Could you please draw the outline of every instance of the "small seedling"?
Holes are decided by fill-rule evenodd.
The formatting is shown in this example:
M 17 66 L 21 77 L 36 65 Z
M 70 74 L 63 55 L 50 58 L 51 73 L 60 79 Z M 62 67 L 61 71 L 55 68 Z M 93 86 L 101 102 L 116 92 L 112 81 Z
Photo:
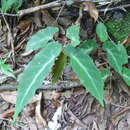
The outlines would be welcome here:
M 104 84 L 105 80 L 110 73 L 109 71 L 105 69 L 106 70 L 101 71 L 97 68 L 89 54 L 93 51 L 93 50 L 98 48 L 96 41 L 92 40 L 86 41 L 82 43 L 80 42 L 79 35 L 79 27 L 75 25 L 70 26 L 67 30 L 66 36 L 70 39 L 70 43 L 66 45 L 62 45 L 62 43 L 57 42 L 59 41 L 52 40 L 55 33 L 58 32 L 58 28 L 54 27 L 48 27 L 38 32 L 31 37 L 27 44 L 26 51 L 35 50 L 40 49 L 39 53 L 36 54 L 32 60 L 27 66 L 24 71 L 19 83 L 18 90 L 16 105 L 15 109 L 14 120 L 16 120 L 16 118 L 23 108 L 33 96 L 35 93 L 36 89 L 40 87 L 42 85 L 43 81 L 51 71 L 52 73 L 52 80 L 53 84 L 57 82 L 63 71 L 68 57 L 69 59 L 69 63 L 73 70 L 76 74 L 83 85 L 99 102 L 103 107 L 104 103 L 103 104 L 104 97 Z M 130 86 L 130 70 L 127 68 L 122 66 L 128 63 L 128 56 L 126 52 L 126 50 L 123 45 L 110 42 L 108 39 L 107 29 L 103 23 L 98 23 L 96 29 L 97 35 L 102 42 L 103 42 L 103 47 L 99 49 L 101 49 L 106 52 L 107 59 L 109 64 L 119 75 L 123 77 L 124 81 Z

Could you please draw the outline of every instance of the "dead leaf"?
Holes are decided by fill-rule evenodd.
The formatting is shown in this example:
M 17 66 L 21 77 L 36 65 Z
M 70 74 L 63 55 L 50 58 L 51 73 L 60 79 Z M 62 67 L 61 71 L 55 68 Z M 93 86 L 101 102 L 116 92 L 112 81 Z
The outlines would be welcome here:
M 128 47 L 130 44 L 130 33 L 124 40 L 122 43 L 125 47 Z
M 99 130 L 97 123 L 94 121 L 93 122 L 92 130 Z
M 57 100 L 53 100 L 52 102 L 52 106 L 54 109 L 59 107 L 60 105 L 59 101 Z
M 52 96 L 54 100 L 58 100 L 61 96 L 61 93 L 59 92 L 53 91 L 52 94 Z
M 86 128 L 87 127 L 85 123 L 81 121 L 78 117 L 73 114 L 73 113 L 69 108 L 67 111 L 70 116 L 71 116 L 71 121 L 73 119 L 75 122 L 76 123 L 80 126 L 84 128 Z
M 32 23 L 32 19 L 31 18 L 29 19 L 20 21 L 20 23 L 15 27 L 18 29 L 23 31 Z
M 0 115 L 1 118 L 7 118 L 8 116 L 8 118 L 13 116 L 14 112 L 14 108 L 11 108 L 7 110 L 1 114 Z
M 40 92 L 39 95 L 39 101 L 38 99 L 36 108 L 35 112 L 36 116 L 35 119 L 36 117 L 36 122 L 40 125 L 44 124 L 42 125 L 47 126 L 47 124 L 44 118 L 42 117 L 41 112 L 41 102 L 42 96 L 42 92 Z
M 26 119 L 28 122 L 28 128 L 26 129 L 34 130 L 38 130 L 36 123 L 34 122 L 33 118 L 30 117 L 26 117 Z
M 0 96 L 7 102 L 13 104 L 15 104 L 16 100 L 16 91 L 11 91 L 13 92 L 8 91 L 6 92 L 4 92 L 0 93 Z
M 4 91 L 6 92 L 1 92 L 0 95 L 5 101 L 9 103 L 14 104 L 16 103 L 16 95 L 17 95 L 16 91 L 11 91 L 13 92 L 9 91 Z M 39 100 L 39 98 L 36 94 L 29 103 L 29 104 L 32 103 L 33 103 Z
M 0 72 L 0 73 L 0 84 L 2 84 L 8 80 L 8 76 L 1 73 L 3 72 Z
M 63 110 L 62 106 L 63 108 L 62 104 L 56 111 L 54 114 L 54 115 L 51 122 L 50 120 L 48 123 L 48 127 L 52 130 L 58 130 L 61 126 L 61 124 L 59 122 L 60 119 L 62 114 L 62 108 Z
M 42 92 L 45 94 L 43 94 L 45 99 L 48 100 L 49 99 L 50 100 L 54 99 L 55 101 L 56 97 L 55 98 L 56 94 L 55 96 L 52 91 L 47 90 L 47 91 Z M 64 98 L 70 98 L 72 94 L 72 91 L 68 90 L 65 91 L 58 94 L 61 94 L 56 96 L 66 97 Z
M 99 14 L 99 12 L 96 7 L 94 3 L 89 1 L 88 2 L 84 2 L 82 3 L 83 9 L 84 11 L 88 11 L 90 15 L 94 20 L 94 22 L 96 22 L 98 18 Z

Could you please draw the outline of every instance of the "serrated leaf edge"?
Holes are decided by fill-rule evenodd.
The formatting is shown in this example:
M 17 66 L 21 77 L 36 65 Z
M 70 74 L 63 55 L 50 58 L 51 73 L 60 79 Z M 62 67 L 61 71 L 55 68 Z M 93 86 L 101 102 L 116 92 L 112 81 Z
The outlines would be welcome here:
M 32 87 L 33 83 L 37 80 L 38 77 L 48 64 L 52 62 L 54 59 L 54 57 L 53 57 L 49 60 L 50 61 L 46 63 L 42 68 L 41 70 L 40 68 L 40 70 L 34 77 L 31 83 L 28 87 L 22 99 L 23 100 L 21 100 L 19 105 L 21 106 L 22 105 L 25 98 L 28 93 Z
M 117 70 L 119 70 L 118 72 L 121 73 L 122 70 L 121 69 L 120 71 L 120 67 L 122 68 L 122 66 L 118 65 L 116 58 L 115 58 L 112 53 L 109 49 L 105 49 L 107 50 L 107 54 L 108 53 L 113 57 L 113 61 L 114 60 L 116 65 L 118 69 Z M 109 64 L 111 64 L 110 61 Z M 116 71 L 116 69 L 113 67 L 115 69 Z
M 91 81 L 93 85 L 96 89 L 95 89 L 97 92 L 99 98 L 102 96 L 99 94 L 95 84 L 94 84 L 93 80 L 89 74 L 84 67 L 74 55 L 71 55 L 72 58 L 77 61 L 77 62 L 81 67 L 82 65 L 82 67 L 85 73 L 86 72 L 87 73 L 89 78 Z M 91 92 L 90 91 L 90 93 L 91 93 Z

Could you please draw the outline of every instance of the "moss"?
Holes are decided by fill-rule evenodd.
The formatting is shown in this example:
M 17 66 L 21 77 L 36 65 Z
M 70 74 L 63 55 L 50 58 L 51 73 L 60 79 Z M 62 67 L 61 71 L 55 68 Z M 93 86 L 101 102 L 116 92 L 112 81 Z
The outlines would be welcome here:
M 127 37 L 130 32 L 130 12 L 126 14 L 122 19 L 114 20 L 112 19 L 106 23 L 108 30 L 109 33 L 114 37 L 116 41 L 121 41 L 119 42 L 123 41 L 123 39 Z

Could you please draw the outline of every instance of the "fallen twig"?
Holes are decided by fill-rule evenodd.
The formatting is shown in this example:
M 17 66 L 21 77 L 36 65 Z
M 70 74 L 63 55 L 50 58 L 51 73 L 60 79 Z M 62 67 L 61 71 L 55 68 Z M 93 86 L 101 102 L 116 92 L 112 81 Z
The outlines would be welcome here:
M 34 7 L 33 7 L 26 9 L 18 11 L 18 16 L 22 16 L 27 14 L 35 12 L 42 9 L 45 9 L 53 7 L 59 6 L 64 3 L 61 1 L 63 0 L 56 0 L 58 1 L 51 2 L 47 4 L 42 5 Z
M 99 12 L 110 11 L 120 9 L 126 8 L 130 7 L 130 4 L 126 4 L 128 5 L 123 5 L 110 8 L 105 9 L 107 8 L 103 9 L 99 9 Z
M 38 6 L 27 9 L 22 10 L 18 11 L 18 16 L 22 16 L 27 14 L 35 12 L 42 9 L 45 9 L 53 7 L 60 6 L 65 4 L 65 1 L 60 0 L 56 0 L 58 1 L 50 2 L 50 3 Z M 117 9 L 125 8 L 130 7 L 130 4 L 126 4 L 128 5 L 123 5 L 111 8 L 108 8 L 107 11 L 109 11 Z M 106 7 L 105 9 L 99 9 L 99 12 L 103 12 L 106 11 Z M 80 2 L 89 1 L 91 0 L 80 0 Z M 93 0 L 92 2 L 97 2 L 97 1 Z M 115 0 L 114 2 L 118 1 L 119 0 Z M 75 0 L 74 2 L 79 2 Z M 98 2 L 102 2 L 103 1 L 99 1 Z
M 40 87 L 39 90 L 43 90 L 41 89 L 46 90 L 57 90 L 55 89 L 59 90 L 68 89 L 79 87 L 83 86 L 78 82 L 72 81 L 61 81 L 59 82 L 55 85 L 47 84 Z
M 7 91 L 13 91 L 17 90 L 17 86 L 16 85 L 6 84 L 2 84 L 4 85 L 0 85 L 0 92 Z
M 59 90 L 68 89 L 79 87 L 82 86 L 79 82 L 71 81 L 61 81 L 59 82 L 55 85 L 51 85 L 51 83 L 43 85 L 39 88 L 37 89 L 40 90 L 57 90 L 55 89 Z M 17 90 L 17 86 L 19 85 L 15 84 L 11 85 L 12 84 L 4 84 L 0 86 L 0 92 L 5 91 L 13 91 Z
M 27 9 L 19 10 L 17 14 L 2 13 L 2 11 L 0 14 L 3 15 L 17 17 L 21 17 L 21 16 L 29 14 L 40 10 L 43 9 L 51 8 L 63 5 L 65 4 L 65 1 L 61 0 L 56 0 L 56 1 L 45 4 L 39 6 L 33 7 Z M 73 0 L 73 3 L 78 3 L 79 1 L 79 3 L 87 1 L 90 1 L 96 3 L 105 2 L 105 0 Z M 128 5 L 122 5 L 117 7 L 109 8 L 108 7 L 107 11 L 109 11 L 117 9 L 125 8 L 130 7 L 130 4 L 126 4 Z M 106 4 L 110 3 L 111 2 L 118 2 L 121 0 L 115 0 L 111 1 L 112 0 L 108 1 L 108 3 L 106 1 Z M 99 9 L 99 12 L 103 12 L 106 11 L 106 8 L 104 9 Z

